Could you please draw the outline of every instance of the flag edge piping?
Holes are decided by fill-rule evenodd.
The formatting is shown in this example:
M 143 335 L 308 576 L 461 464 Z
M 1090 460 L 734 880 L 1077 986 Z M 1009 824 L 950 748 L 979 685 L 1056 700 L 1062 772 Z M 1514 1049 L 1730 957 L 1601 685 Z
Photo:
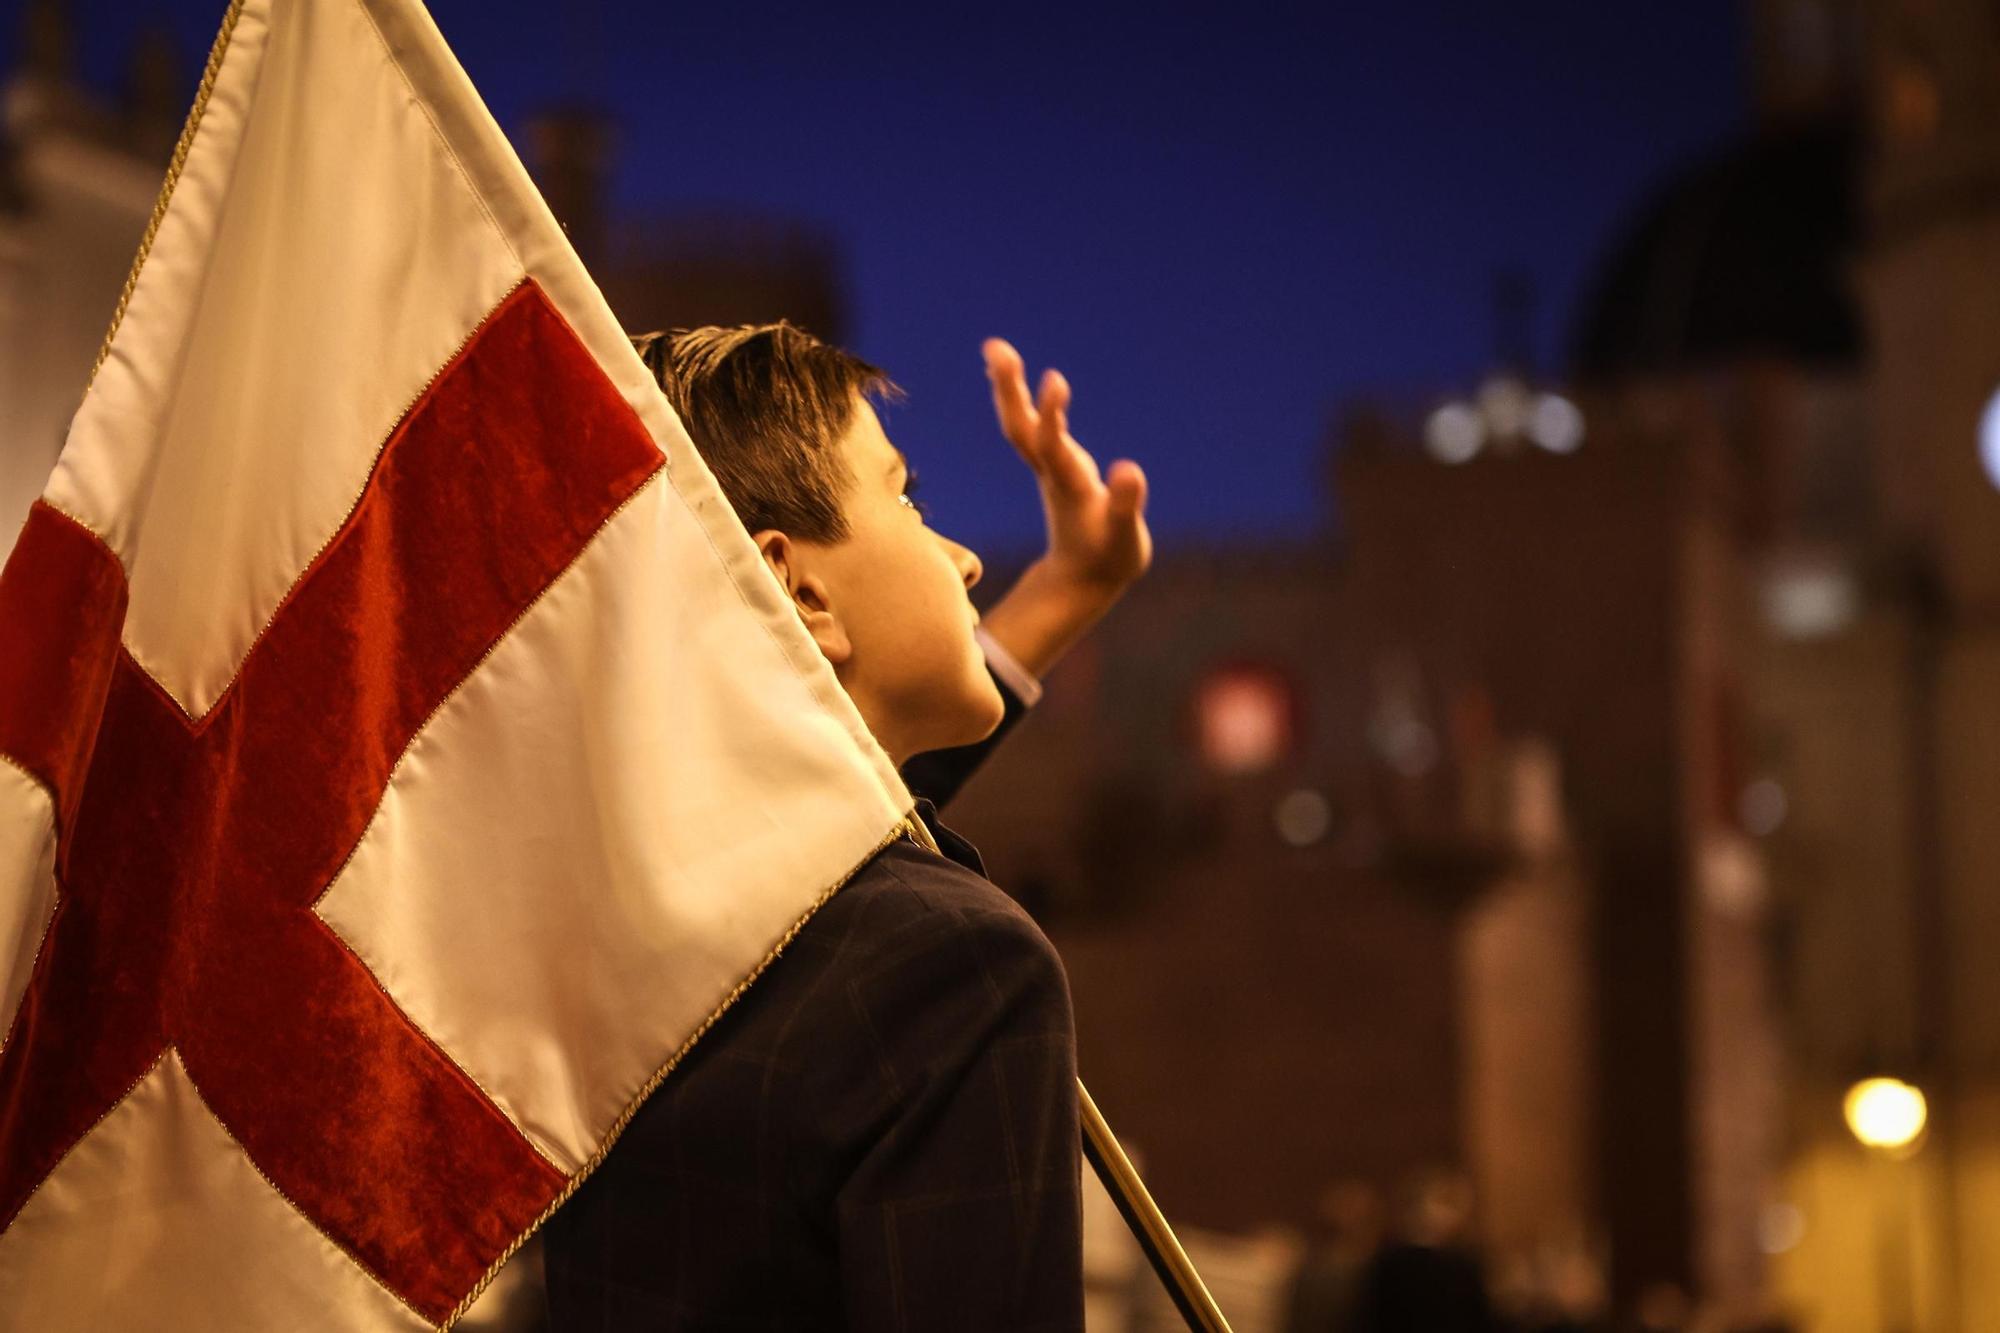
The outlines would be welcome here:
M 462 1319 L 510 1260 L 573 1195 L 603 1162 L 643 1105 L 713 1027 L 766 972 L 818 912 L 884 850 L 903 837 L 917 838 L 922 826 L 912 808 L 845 873 L 820 894 L 774 944 L 765 956 L 742 978 L 657 1071 L 642 1086 L 602 1136 L 598 1148 L 581 1165 L 542 1213 L 501 1252 L 482 1278 L 438 1327 L 439 1333 L 447 1333 Z
M 158 195 L 85 386 L 86 397 L 108 357 L 182 173 L 215 86 L 232 37 L 246 0 L 230 0 L 206 61 L 193 104 L 177 140 Z

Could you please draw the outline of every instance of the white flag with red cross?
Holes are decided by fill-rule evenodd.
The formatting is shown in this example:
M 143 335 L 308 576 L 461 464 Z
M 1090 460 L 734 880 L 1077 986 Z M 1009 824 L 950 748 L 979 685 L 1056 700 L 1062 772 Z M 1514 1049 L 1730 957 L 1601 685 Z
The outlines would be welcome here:
M 240 0 L 229 12 L 132 283 L 59 463 L 0 576 L 0 1305 L 9 1328 L 385 1329 L 447 1326 L 596 1162 L 634 1107 L 827 894 L 899 829 L 908 800 L 439 34 L 416 0 Z

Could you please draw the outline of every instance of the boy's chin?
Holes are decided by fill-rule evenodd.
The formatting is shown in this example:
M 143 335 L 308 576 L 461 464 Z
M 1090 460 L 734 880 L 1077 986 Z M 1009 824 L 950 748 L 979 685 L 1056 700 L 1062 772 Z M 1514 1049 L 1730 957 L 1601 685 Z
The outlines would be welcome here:
M 964 698 L 950 712 L 950 724 L 938 728 L 939 735 L 926 749 L 944 749 L 975 744 L 990 737 L 1005 717 L 1005 706 L 997 686 L 982 668 L 975 684 L 970 682 Z

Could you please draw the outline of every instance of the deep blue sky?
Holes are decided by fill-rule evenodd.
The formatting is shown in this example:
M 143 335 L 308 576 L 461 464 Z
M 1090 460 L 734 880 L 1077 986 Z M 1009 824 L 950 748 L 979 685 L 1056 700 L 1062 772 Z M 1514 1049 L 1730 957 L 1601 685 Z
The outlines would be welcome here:
M 939 525 L 980 545 L 1022 546 L 1038 531 L 1032 491 L 992 427 L 976 346 L 991 331 L 1013 338 L 1034 366 L 1060 365 L 1076 387 L 1075 430 L 1099 454 L 1139 457 L 1153 478 L 1155 529 L 1169 541 L 1303 535 L 1322 522 L 1321 461 L 1332 412 L 1355 393 L 1444 391 L 1468 385 L 1493 356 L 1492 286 L 1498 269 L 1521 268 L 1538 287 L 1537 355 L 1555 371 L 1572 309 L 1605 247 L 1662 176 L 1744 126 L 1748 103 L 1742 15 L 1737 1 L 1421 0 L 1267 9 L 1255 5 L 1007 8 L 926 5 L 612 4 L 599 0 L 436 0 L 432 12 L 506 127 L 552 101 L 594 100 L 622 123 L 617 198 L 631 207 L 749 210 L 816 221 L 844 247 L 855 350 L 890 369 L 911 393 L 889 431 L 920 462 Z M 165 17 L 198 65 L 222 1 L 71 0 L 85 28 L 86 73 L 107 80 L 137 17 Z M 20 0 L 1 0 L 0 66 L 9 62 Z

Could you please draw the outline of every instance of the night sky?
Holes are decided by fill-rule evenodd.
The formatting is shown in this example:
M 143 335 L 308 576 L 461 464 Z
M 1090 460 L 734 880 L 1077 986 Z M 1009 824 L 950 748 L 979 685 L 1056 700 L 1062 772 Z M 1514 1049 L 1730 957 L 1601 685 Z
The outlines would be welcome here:
M 1493 281 L 1501 269 L 1523 270 L 1539 293 L 1534 339 L 1541 371 L 1557 374 L 1570 315 L 1606 246 L 1665 175 L 1745 126 L 1749 92 L 1741 5 L 1731 0 L 1653 2 L 1430 0 L 1270 9 L 1252 5 L 1023 8 L 919 6 L 605 4 L 599 0 L 436 0 L 432 12 L 505 127 L 553 102 L 593 101 L 621 124 L 617 202 L 647 210 L 751 211 L 825 226 L 844 249 L 853 349 L 890 370 L 911 396 L 889 419 L 890 435 L 916 458 L 939 526 L 989 550 L 1024 547 L 1039 533 L 1033 490 L 992 426 L 977 344 L 989 332 L 1013 338 L 1032 366 L 1059 365 L 1076 386 L 1075 431 L 1101 456 L 1136 456 L 1152 476 L 1154 526 L 1166 543 L 1305 536 L 1325 521 L 1319 474 L 1332 414 L 1357 393 L 1421 394 L 1467 388 L 1494 357 Z M 191 78 L 224 6 L 147 0 L 75 0 L 88 79 L 109 84 L 137 18 L 164 17 L 182 38 Z M 20 0 L 0 0 L 0 68 L 11 64 Z

